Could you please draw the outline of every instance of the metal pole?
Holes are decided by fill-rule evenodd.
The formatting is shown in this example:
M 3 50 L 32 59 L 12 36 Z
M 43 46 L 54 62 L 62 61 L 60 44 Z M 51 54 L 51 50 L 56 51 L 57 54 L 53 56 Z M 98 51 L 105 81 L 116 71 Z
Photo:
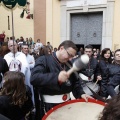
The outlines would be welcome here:
M 8 30 L 10 30 L 10 26 L 9 15 L 8 18 Z
M 13 13 L 13 9 L 11 9 L 12 22 L 12 35 L 14 41 L 14 22 Z
M 12 32 L 13 44 L 13 53 L 14 51 L 13 55 L 14 53 L 14 59 L 15 57 L 15 48 L 14 43 L 15 45 L 14 40 L 14 22 L 13 13 L 13 9 L 11 7 L 11 11 L 12 23 Z

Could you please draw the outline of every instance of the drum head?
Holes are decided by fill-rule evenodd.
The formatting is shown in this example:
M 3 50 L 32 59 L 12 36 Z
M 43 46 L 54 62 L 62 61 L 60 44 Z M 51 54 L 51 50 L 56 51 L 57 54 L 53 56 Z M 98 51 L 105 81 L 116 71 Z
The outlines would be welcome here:
M 42 120 L 98 120 L 98 118 L 103 109 L 105 105 L 106 104 L 100 101 L 98 101 L 91 99 L 90 98 L 88 103 L 86 102 L 84 101 L 86 100 L 80 99 L 77 100 L 74 100 L 68 101 L 64 103 L 57 106 L 56 106 L 49 111 L 47 113 L 43 118 Z

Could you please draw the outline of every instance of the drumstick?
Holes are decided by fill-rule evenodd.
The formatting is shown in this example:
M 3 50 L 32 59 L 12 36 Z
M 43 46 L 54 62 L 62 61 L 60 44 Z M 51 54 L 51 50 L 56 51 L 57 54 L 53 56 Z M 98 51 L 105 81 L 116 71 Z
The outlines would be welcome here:
M 94 88 L 98 82 L 100 80 L 96 79 L 98 80 L 94 83 L 93 90 Z
M 68 75 L 69 75 L 75 71 L 77 71 L 85 67 L 86 65 L 87 63 L 88 65 L 89 59 L 88 55 L 84 54 L 85 55 L 80 55 L 82 56 L 75 60 L 75 62 L 73 64 L 72 68 L 71 68 L 67 71 Z

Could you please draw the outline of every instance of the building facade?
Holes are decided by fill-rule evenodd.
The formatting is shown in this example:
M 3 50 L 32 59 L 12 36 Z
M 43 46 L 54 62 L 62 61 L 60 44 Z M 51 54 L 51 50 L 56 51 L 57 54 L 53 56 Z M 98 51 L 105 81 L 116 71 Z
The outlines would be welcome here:
M 114 50 L 118 48 L 120 48 L 120 42 L 119 44 L 120 38 L 120 23 L 119 25 L 120 17 L 120 0 L 33 0 L 29 0 L 30 2 L 30 10 L 33 15 L 33 19 L 26 19 L 26 17 L 25 17 L 21 19 L 20 16 L 21 10 L 24 8 L 17 7 L 14 11 L 14 18 L 15 36 L 19 37 L 22 36 L 27 37 L 31 37 L 36 41 L 37 39 L 41 39 L 41 42 L 44 44 L 49 41 L 53 46 L 54 47 L 58 47 L 58 46 L 62 41 L 67 40 L 72 40 L 78 47 L 83 46 L 83 47 L 88 44 L 90 44 L 97 48 L 104 49 L 102 48 L 108 47 Z M 5 10 L 3 6 L 0 6 L 0 11 L 2 11 L 2 14 L 0 14 L 0 25 L 1 31 L 5 29 L 7 36 L 11 36 L 11 30 L 8 30 L 7 18 L 11 15 L 10 11 L 6 9 Z M 11 22 L 10 25 L 11 27 Z
M 58 0 L 34 0 L 34 35 L 35 39 L 40 38 L 43 44 L 45 44 L 49 41 L 53 46 L 54 47 L 58 47 L 58 46 L 60 43 L 60 1 Z
M 113 25 L 114 23 L 113 28 L 113 38 L 112 41 L 113 39 L 112 44 L 112 48 L 113 50 L 120 49 L 120 22 L 119 24 L 120 20 L 120 6 L 119 8 L 120 4 L 120 0 L 115 0 L 115 4 L 114 7 L 115 5 L 114 10 L 114 21 Z
M 90 44 L 94 46 L 95 47 L 103 49 L 103 48 L 108 47 L 112 48 L 113 33 L 114 15 L 114 11 L 115 1 L 113 0 L 77 0 L 71 1 L 67 0 L 63 0 L 62 2 L 61 0 L 61 19 L 61 40 L 70 39 L 74 41 L 78 46 L 80 45 L 84 46 Z M 63 25 L 66 24 L 66 26 Z
M 33 20 L 35 19 L 30 18 L 32 19 L 29 19 L 25 18 L 29 15 L 25 12 L 24 11 L 24 16 L 22 19 L 20 16 L 23 11 L 24 8 L 27 8 L 27 6 L 23 7 L 21 7 L 17 5 L 16 5 L 14 9 L 13 7 L 13 21 L 14 31 L 14 35 L 16 39 L 19 38 L 21 37 L 19 36 L 24 36 L 22 37 L 27 38 L 31 37 L 34 38 L 34 27 Z M 2 31 L 5 31 L 6 37 L 11 37 L 12 35 L 12 20 L 11 9 L 6 8 L 2 3 L 1 1 L 0 8 L 0 35 Z M 29 0 L 30 4 L 30 14 L 33 14 L 33 6 L 34 8 L 33 0 Z

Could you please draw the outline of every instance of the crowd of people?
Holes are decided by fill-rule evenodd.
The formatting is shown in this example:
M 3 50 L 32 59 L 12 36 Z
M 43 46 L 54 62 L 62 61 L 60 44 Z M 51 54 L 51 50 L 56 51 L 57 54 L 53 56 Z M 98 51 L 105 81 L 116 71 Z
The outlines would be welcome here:
M 90 87 L 96 94 L 100 96 L 105 100 L 112 99 L 119 94 L 120 74 L 120 48 L 113 52 L 109 48 L 105 48 L 101 50 L 94 48 L 90 45 L 85 46 L 85 48 L 80 48 L 80 52 L 72 41 L 68 40 L 64 41 L 59 45 L 58 50 L 57 48 L 53 48 L 49 41 L 45 46 L 41 42 L 39 38 L 35 44 L 32 39 L 32 38 L 24 40 L 22 36 L 20 39 L 12 40 L 16 38 L 7 39 L 7 44 L 3 42 L 1 43 L 0 52 L 0 62 L 1 60 L 0 69 L 1 74 L 0 77 L 0 88 L 1 86 L 0 95 L 0 114 L 5 116 L 12 120 L 21 120 L 25 118 L 26 114 L 33 110 L 34 110 L 36 116 L 35 120 L 41 119 L 45 113 L 49 111 L 53 107 L 57 105 L 65 102 L 71 99 L 70 93 L 71 91 L 76 99 L 83 98 L 87 102 L 89 98 L 92 99 L 97 99 L 93 94 L 88 87 Z M 89 63 L 87 64 L 77 72 L 79 79 L 73 72 L 70 76 L 67 71 L 70 69 L 69 65 L 71 66 L 74 61 L 83 55 L 83 54 L 87 54 L 89 58 Z M 103 112 L 105 115 L 105 111 L 109 108 L 108 106 Z M 101 118 L 101 120 L 106 120 L 102 118 Z

